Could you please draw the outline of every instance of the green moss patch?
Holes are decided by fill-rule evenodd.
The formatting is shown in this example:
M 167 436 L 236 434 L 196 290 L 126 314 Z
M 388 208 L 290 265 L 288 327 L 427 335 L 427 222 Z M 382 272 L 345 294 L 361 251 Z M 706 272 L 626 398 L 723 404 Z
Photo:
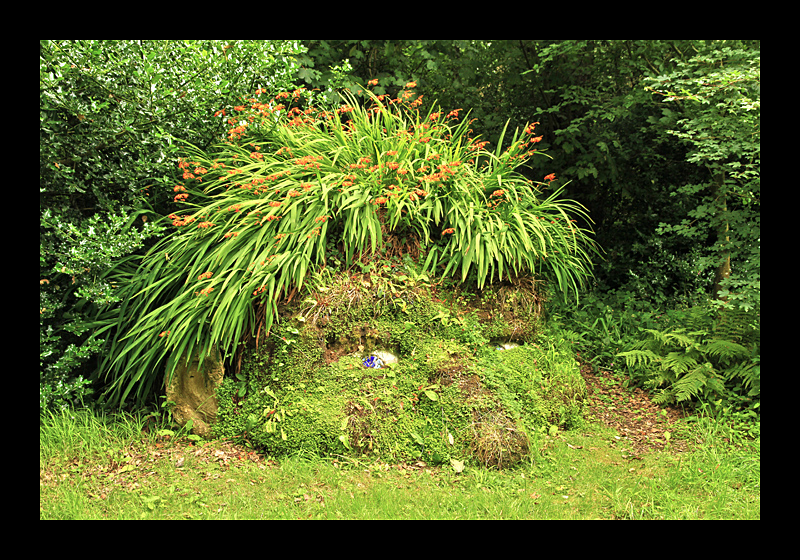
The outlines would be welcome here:
M 538 335 L 539 314 L 501 303 L 495 295 L 468 299 L 456 293 L 421 289 L 406 292 L 400 301 L 385 300 L 372 283 L 338 279 L 313 298 L 315 305 L 286 310 L 284 323 L 270 335 L 268 342 L 245 353 L 239 379 L 227 379 L 220 388 L 217 436 L 245 438 L 254 446 L 273 456 L 307 452 L 323 455 L 370 456 L 386 462 L 422 461 L 433 464 L 461 461 L 506 468 L 526 458 L 531 453 L 531 437 L 554 426 L 570 427 L 580 421 L 585 388 L 577 364 L 568 347 L 553 345 Z M 364 361 L 376 351 L 393 354 L 398 361 L 379 368 L 365 367 Z M 319 305 L 324 293 L 331 306 Z M 517 303 L 523 298 L 505 294 Z

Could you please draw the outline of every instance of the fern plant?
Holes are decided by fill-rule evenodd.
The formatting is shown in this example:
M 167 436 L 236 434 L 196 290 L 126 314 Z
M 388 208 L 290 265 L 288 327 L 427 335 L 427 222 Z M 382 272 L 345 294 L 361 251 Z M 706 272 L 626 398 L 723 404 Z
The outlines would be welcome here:
M 709 330 L 688 330 L 683 327 L 671 330 L 642 329 L 647 337 L 631 345 L 630 349 L 616 355 L 625 358 L 627 367 L 644 376 L 644 387 L 655 391 L 654 401 L 658 404 L 669 404 L 697 400 L 711 402 L 738 400 L 748 402 L 759 401 L 760 395 L 760 368 L 757 347 L 750 349 L 737 342 L 714 337 Z

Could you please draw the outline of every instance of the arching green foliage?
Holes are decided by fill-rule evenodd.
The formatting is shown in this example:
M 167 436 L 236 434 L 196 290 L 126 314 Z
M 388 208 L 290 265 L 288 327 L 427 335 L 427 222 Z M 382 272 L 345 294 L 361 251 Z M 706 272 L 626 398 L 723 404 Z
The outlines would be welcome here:
M 177 230 L 151 249 L 136 271 L 120 271 L 125 305 L 101 318 L 97 325 L 117 331 L 101 370 L 111 376 L 109 399 L 125 401 L 129 396 L 143 397 L 160 377 L 164 361 L 170 374 L 180 358 L 220 346 L 229 357 L 249 330 L 268 333 L 277 314 L 276 300 L 301 288 L 310 272 L 325 263 L 331 251 L 347 265 L 382 248 L 389 237 L 406 237 L 409 252 L 419 252 L 426 273 L 459 274 L 463 281 L 473 278 L 477 287 L 517 272 L 548 276 L 558 290 L 575 293 L 591 273 L 589 253 L 595 249 L 587 232 L 572 221 L 584 211 L 576 203 L 541 194 L 541 182 L 532 182 L 514 172 L 516 167 L 535 154 L 535 124 L 514 133 L 509 150 L 486 152 L 484 144 L 468 136 L 469 120 L 434 108 L 422 114 L 411 83 L 396 99 L 366 92 L 363 101 L 345 93 L 346 104 L 326 111 L 302 102 L 306 94 L 300 90 L 270 98 L 257 96 L 225 116 L 230 127 L 227 142 L 209 153 L 192 147 L 181 164 L 184 181 L 174 187 L 175 201 L 184 209 L 169 216 Z

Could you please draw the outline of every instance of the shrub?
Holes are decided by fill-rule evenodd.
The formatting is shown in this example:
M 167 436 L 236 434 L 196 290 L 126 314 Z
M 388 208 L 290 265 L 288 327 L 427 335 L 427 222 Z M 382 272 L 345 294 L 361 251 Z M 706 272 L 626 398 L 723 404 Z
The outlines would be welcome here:
M 626 359 L 627 366 L 645 379 L 645 386 L 657 390 L 653 402 L 666 404 L 699 401 L 709 404 L 757 409 L 760 405 L 760 325 L 755 330 L 750 323 L 752 314 L 737 309 L 724 315 L 714 323 L 705 308 L 698 307 L 686 314 L 686 327 L 662 330 L 644 329 L 644 339 L 629 345 L 629 350 L 617 354 Z
M 260 101 L 261 90 L 229 113 L 219 112 L 230 127 L 225 142 L 211 155 L 189 145 L 180 165 L 184 182 L 174 186 L 174 200 L 180 209 L 168 216 L 176 230 L 149 251 L 135 272 L 121 269 L 113 273 L 124 286 L 122 307 L 99 318 L 101 330 L 116 328 L 101 371 L 112 378 L 106 398 L 123 401 L 131 395 L 141 398 L 151 389 L 163 362 L 172 373 L 179 357 L 221 346 L 229 358 L 248 332 L 268 333 L 276 316 L 279 297 L 293 298 L 311 271 L 326 264 L 332 246 L 346 266 L 379 250 L 418 257 L 423 273 L 457 274 L 478 286 L 513 273 L 529 272 L 549 277 L 561 291 L 575 291 L 590 274 L 590 252 L 595 250 L 587 231 L 576 226 L 572 216 L 584 214 L 578 203 L 558 199 L 559 190 L 545 197 L 539 184 L 526 180 L 514 170 L 536 153 L 535 123 L 515 133 L 508 150 L 486 151 L 485 144 L 469 137 L 469 119 L 458 120 L 458 110 L 445 113 L 435 107 L 423 115 L 411 83 L 396 100 L 366 92 L 366 100 L 347 94 L 344 105 L 329 111 L 303 105 L 308 93 L 298 90 Z
M 298 64 L 291 58 L 301 47 L 294 41 L 178 41 L 40 40 L 40 405 L 61 407 L 89 395 L 86 377 L 96 367 L 93 359 L 104 343 L 89 327 L 94 305 L 113 306 L 118 297 L 107 273 L 148 242 L 147 238 L 159 233 L 146 209 L 159 213 L 173 200 L 158 185 L 170 184 L 179 148 L 173 136 L 210 146 L 225 126 L 212 116 L 213 108 L 253 88 L 252 84 L 266 76 L 275 87 L 284 88 Z

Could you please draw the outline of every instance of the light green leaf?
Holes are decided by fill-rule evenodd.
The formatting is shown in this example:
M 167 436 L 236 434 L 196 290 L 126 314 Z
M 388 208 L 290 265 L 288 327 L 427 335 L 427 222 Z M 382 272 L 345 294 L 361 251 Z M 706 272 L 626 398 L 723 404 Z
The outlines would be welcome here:
M 464 462 L 462 461 L 458 461 L 454 459 L 450 459 L 450 462 L 453 469 L 456 473 L 461 473 L 464 469 Z

